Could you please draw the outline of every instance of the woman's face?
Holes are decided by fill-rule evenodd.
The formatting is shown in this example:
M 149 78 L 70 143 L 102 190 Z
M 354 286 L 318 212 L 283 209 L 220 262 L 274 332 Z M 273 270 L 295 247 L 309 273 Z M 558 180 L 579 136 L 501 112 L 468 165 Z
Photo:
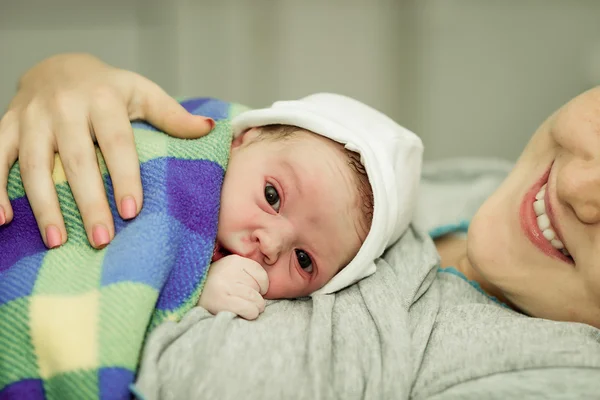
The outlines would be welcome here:
M 600 328 L 600 86 L 573 99 L 547 119 L 535 133 L 510 174 L 500 187 L 482 206 L 472 221 L 468 236 L 468 254 L 471 264 L 493 285 L 500 289 L 513 304 L 529 315 L 543 318 L 584 322 Z

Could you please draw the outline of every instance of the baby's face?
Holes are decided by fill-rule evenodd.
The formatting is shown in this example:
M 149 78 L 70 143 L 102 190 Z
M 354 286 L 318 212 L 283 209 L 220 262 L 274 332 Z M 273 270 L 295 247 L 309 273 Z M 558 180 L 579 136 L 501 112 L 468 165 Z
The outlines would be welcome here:
M 258 139 L 259 130 L 253 129 L 233 141 L 231 155 L 222 190 L 217 239 L 218 248 L 224 249 L 224 254 L 231 253 L 253 259 L 265 269 L 269 278 L 269 289 L 265 297 L 269 299 L 302 297 L 306 296 L 325 285 L 339 270 L 349 263 L 359 250 L 365 236 L 360 229 L 356 190 L 352 174 L 339 144 L 305 131 L 289 140 Z

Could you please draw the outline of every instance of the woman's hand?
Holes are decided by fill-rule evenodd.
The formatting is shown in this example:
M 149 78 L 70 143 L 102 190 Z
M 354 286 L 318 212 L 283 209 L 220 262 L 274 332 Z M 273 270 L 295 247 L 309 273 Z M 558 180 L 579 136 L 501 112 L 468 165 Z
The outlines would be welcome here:
M 114 226 L 97 160 L 93 143 L 97 142 L 103 155 L 114 186 L 115 198 L 120 216 L 126 220 L 135 217 L 141 209 L 143 200 L 139 164 L 130 120 L 143 119 L 171 135 L 183 138 L 195 138 L 207 134 L 215 124 L 211 119 L 191 115 L 157 85 L 138 74 L 112 67 L 89 55 L 81 54 L 65 54 L 52 57 L 36 65 L 21 78 L 18 91 L 0 122 L 0 225 L 11 222 L 13 215 L 7 192 L 7 182 L 9 170 L 18 158 L 23 184 L 44 241 L 51 248 L 61 245 L 68 239 L 52 177 L 55 153 L 59 153 L 66 175 L 83 220 L 89 241 L 96 249 L 104 246 L 114 237 Z

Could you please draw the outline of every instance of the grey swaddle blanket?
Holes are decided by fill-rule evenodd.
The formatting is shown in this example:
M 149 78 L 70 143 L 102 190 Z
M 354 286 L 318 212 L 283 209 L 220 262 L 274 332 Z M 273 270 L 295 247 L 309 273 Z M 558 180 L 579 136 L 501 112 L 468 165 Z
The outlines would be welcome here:
M 423 174 L 419 207 L 414 226 L 377 263 L 378 273 L 334 295 L 315 296 L 312 300 L 271 301 L 258 321 L 248 322 L 225 312 L 215 317 L 200 309 L 192 310 L 180 324 L 167 323 L 155 330 L 146 346 L 136 388 L 149 399 L 203 398 L 208 399 L 333 399 L 506 399 L 578 399 L 600 397 L 600 331 L 587 325 L 529 318 L 498 305 L 457 276 L 437 272 L 438 253 L 426 232 L 435 226 L 470 218 L 481 202 L 502 180 L 511 166 L 502 162 L 456 160 L 426 165 Z

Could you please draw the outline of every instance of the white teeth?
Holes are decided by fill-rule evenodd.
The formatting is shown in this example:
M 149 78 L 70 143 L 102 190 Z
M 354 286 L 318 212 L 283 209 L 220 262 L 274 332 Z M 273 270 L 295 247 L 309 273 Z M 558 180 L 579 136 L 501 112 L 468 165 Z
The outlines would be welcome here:
M 544 198 L 545 194 L 545 190 L 543 189 L 541 190 L 537 193 L 535 197 L 537 201 L 538 200 L 542 200 Z
M 551 224 L 549 218 L 546 213 L 545 201 L 544 200 L 546 185 L 544 185 L 536 195 L 536 201 L 534 201 L 533 206 L 534 211 L 537 217 L 537 223 L 543 235 L 551 244 L 555 248 L 568 256 L 570 255 L 567 249 L 564 247 L 564 243 L 557 238 L 556 233 Z
M 550 228 L 543 230 L 543 236 L 549 241 L 551 241 L 556 238 L 554 237 L 556 236 L 554 230 Z
M 537 200 L 533 203 L 533 207 L 537 217 L 545 213 L 545 203 L 543 199 L 539 200 Z
M 547 215 L 545 214 L 543 214 L 537 217 L 537 223 L 539 228 L 543 231 L 549 228 L 550 228 L 550 221 Z

